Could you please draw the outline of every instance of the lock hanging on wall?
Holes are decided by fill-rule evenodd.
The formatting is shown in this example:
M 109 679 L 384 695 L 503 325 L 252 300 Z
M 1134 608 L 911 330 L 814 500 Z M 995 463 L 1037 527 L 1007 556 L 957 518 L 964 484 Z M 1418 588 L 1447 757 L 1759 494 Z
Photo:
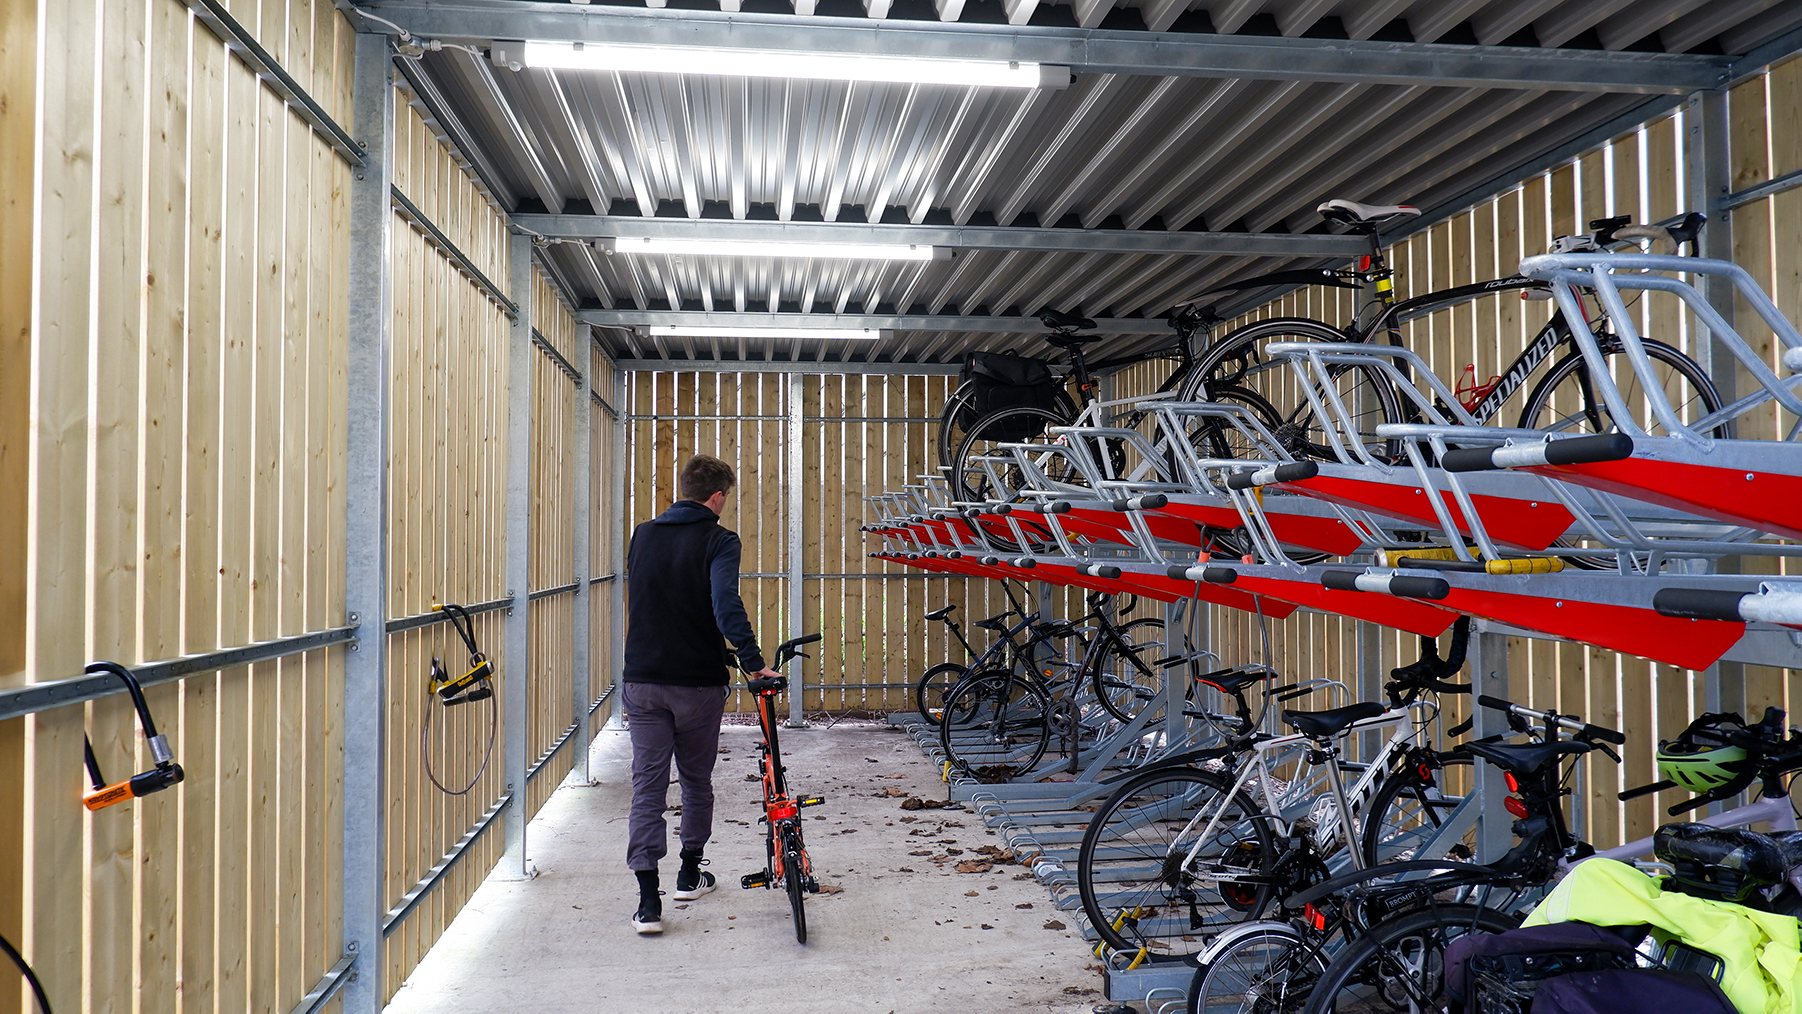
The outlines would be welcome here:
M 87 675 L 113 675 L 125 682 L 131 697 L 154 764 L 151 769 L 116 783 L 108 784 L 102 775 L 90 740 L 84 735 L 85 763 L 93 787 L 83 795 L 84 807 L 93 812 L 129 800 L 160 791 L 183 781 L 186 773 L 176 761 L 166 738 L 158 732 L 138 680 L 127 668 L 112 662 L 97 660 L 84 668 Z
M 474 636 L 472 621 L 467 611 L 461 605 L 447 603 L 434 606 L 434 610 L 446 613 L 452 625 L 467 647 L 469 656 L 468 667 L 462 676 L 452 678 L 437 656 L 432 659 L 429 680 L 430 691 L 440 697 L 447 707 L 478 701 L 492 697 L 494 671 L 491 663 L 480 649 Z

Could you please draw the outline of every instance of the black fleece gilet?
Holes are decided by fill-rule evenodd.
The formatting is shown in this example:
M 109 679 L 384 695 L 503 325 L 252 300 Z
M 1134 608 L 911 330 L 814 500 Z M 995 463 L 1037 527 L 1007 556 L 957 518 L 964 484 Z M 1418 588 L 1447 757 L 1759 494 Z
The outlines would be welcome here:
M 765 666 L 737 587 L 741 545 L 738 535 L 718 524 L 718 516 L 701 503 L 683 500 L 634 530 L 627 556 L 628 621 L 622 677 L 624 681 L 685 686 L 723 686 L 729 684 L 726 639 L 735 646 L 742 666 L 753 673 Z

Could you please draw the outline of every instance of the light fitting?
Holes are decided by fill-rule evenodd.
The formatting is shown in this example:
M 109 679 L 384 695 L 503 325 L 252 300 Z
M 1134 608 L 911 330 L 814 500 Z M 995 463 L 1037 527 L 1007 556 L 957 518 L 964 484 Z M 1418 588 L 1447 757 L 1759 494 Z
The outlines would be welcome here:
M 849 340 L 876 340 L 891 336 L 891 332 L 873 328 L 857 329 L 838 328 L 772 327 L 738 326 L 724 327 L 661 325 L 644 328 L 645 332 L 652 337 L 745 338 Z
M 507 42 L 496 40 L 491 51 L 496 65 L 542 68 L 666 73 L 1015 88 L 1064 88 L 1071 82 L 1068 67 L 1031 63 L 920 57 L 889 57 L 858 54 L 743 50 L 704 47 L 654 46 L 609 43 Z
M 658 237 L 620 237 L 597 241 L 597 246 L 609 253 L 684 254 L 727 256 L 920 261 L 951 258 L 951 250 L 939 250 L 930 245 L 870 244 L 787 242 Z

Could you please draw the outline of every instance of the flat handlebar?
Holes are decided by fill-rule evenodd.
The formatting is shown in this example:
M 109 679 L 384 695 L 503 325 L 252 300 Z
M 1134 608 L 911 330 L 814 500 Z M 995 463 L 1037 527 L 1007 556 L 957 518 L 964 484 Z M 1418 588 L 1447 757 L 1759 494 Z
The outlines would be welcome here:
M 1588 739 L 1598 739 L 1618 745 L 1626 743 L 1625 735 L 1615 730 L 1586 723 L 1579 718 L 1550 711 L 1535 710 L 1498 698 L 1487 695 L 1479 695 L 1476 702 L 1482 706 L 1539 721 L 1548 725 L 1554 724 Z

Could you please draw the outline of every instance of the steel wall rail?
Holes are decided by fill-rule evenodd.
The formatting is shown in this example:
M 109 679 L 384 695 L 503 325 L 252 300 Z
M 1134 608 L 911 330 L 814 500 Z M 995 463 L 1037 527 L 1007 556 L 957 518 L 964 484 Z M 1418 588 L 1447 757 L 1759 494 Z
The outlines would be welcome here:
M 464 835 L 384 917 L 382 927 L 383 938 L 390 936 L 415 909 L 421 900 L 441 883 L 446 874 L 466 855 L 471 846 L 487 832 L 499 816 L 513 801 L 515 794 L 510 792 L 501 796 L 490 808 Z
M 444 611 L 433 611 L 389 620 L 385 624 L 384 633 L 392 634 L 445 622 L 450 618 Z M 472 616 L 509 607 L 514 604 L 514 599 L 510 597 L 462 607 Z
M 534 328 L 532 332 L 532 340 L 534 345 L 552 359 L 562 373 L 573 383 L 580 385 L 583 379 L 581 374 L 555 347 L 541 332 Z
M 391 185 L 391 196 L 394 204 L 411 223 L 418 227 L 427 238 L 450 258 L 466 276 L 484 290 L 503 310 L 510 318 L 517 316 L 518 308 L 435 223 L 396 186 Z
M 231 14 L 219 0 L 185 0 L 186 5 L 194 14 L 221 42 L 254 70 L 265 84 L 284 98 L 288 105 L 322 136 L 352 167 L 363 168 L 365 148 L 351 137 Z
M 348 951 L 293 1007 L 290 1014 L 318 1014 L 326 1008 L 349 979 L 349 974 L 357 962 L 358 952 L 353 949 Z
M 1767 181 L 1727 195 L 1721 201 L 1721 206 L 1729 211 L 1744 205 L 1802 185 L 1802 168 L 1776 177 Z
M 574 582 L 566 585 L 532 591 L 528 594 L 528 601 L 537 601 L 541 599 L 574 593 L 580 590 L 582 582 Z
M 181 679 L 191 675 L 269 661 L 351 642 L 357 639 L 358 625 L 349 625 L 217 651 L 190 655 L 128 668 L 143 686 L 148 687 Z M 102 698 L 125 692 L 124 684 L 114 676 L 84 676 L 78 678 L 33 684 L 0 692 L 0 721 L 50 709 Z
M 504 185 L 486 155 L 471 143 L 469 131 L 458 116 L 450 110 L 448 102 L 427 75 L 421 72 L 415 58 L 395 55 L 392 61 L 406 81 L 406 86 L 426 112 L 429 124 L 435 125 L 441 141 L 472 170 L 477 185 L 498 208 L 513 207 L 518 201 L 512 191 Z

